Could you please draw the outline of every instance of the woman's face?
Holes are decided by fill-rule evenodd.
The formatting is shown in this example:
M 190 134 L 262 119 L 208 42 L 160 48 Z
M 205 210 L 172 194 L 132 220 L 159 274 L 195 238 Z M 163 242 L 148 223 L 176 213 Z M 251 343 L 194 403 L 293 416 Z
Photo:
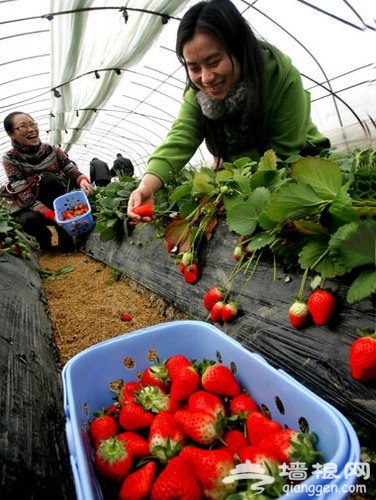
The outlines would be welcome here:
M 11 139 L 15 141 L 22 146 L 26 148 L 36 146 L 40 143 L 38 126 L 29 115 L 25 114 L 18 114 L 13 117 L 12 123 L 13 129 L 9 135 Z
M 209 35 L 199 33 L 183 46 L 183 56 L 185 60 L 189 77 L 194 84 L 199 88 L 215 99 L 222 100 L 225 98 L 231 89 L 239 80 L 241 76 L 241 71 L 239 63 L 235 58 L 231 58 L 217 39 Z

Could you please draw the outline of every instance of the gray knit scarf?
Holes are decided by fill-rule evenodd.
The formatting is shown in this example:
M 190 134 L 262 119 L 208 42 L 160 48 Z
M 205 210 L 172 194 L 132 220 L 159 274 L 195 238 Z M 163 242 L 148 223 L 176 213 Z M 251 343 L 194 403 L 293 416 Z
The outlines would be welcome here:
M 251 90 L 247 87 L 246 82 L 242 80 L 232 88 L 224 99 L 222 100 L 215 99 L 210 96 L 204 91 L 200 90 L 195 94 L 204 116 L 215 121 L 237 114 L 244 111 L 246 106 L 247 96 Z

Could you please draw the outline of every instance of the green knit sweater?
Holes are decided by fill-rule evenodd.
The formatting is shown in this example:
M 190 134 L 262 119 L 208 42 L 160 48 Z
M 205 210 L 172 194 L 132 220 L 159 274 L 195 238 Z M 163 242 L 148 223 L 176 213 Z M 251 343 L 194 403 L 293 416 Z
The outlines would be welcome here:
M 329 140 L 321 134 L 311 120 L 310 94 L 303 88 L 300 72 L 292 65 L 291 59 L 272 46 L 267 45 L 263 47 L 263 57 L 264 67 L 262 81 L 264 110 L 262 131 L 263 141 L 266 146 L 264 151 L 258 151 L 253 134 L 245 148 L 242 143 L 242 149 L 231 154 L 230 161 L 247 156 L 257 161 L 262 156 L 266 149 L 273 149 L 279 158 L 284 159 L 295 154 L 317 154 L 322 150 L 331 146 Z M 163 183 L 167 183 L 173 173 L 185 166 L 205 139 L 202 123 L 202 112 L 193 89 L 189 89 L 185 94 L 178 114 L 165 140 L 154 152 L 149 158 L 147 172 L 157 175 Z M 232 118 L 231 127 L 225 127 L 227 142 L 233 144 L 241 121 L 241 115 L 236 118 Z

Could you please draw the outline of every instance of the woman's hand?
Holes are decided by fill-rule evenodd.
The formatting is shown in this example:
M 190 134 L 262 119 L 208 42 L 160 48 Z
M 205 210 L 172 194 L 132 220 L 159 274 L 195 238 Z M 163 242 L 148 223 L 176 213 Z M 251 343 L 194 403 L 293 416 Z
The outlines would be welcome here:
M 142 205 L 149 204 L 154 205 L 154 195 L 156 191 L 162 187 L 162 183 L 158 177 L 152 174 L 145 174 L 140 184 L 131 194 L 128 203 L 128 207 L 127 212 L 128 216 L 135 220 L 142 222 L 150 222 L 152 219 L 152 217 L 143 217 L 133 212 L 133 209 Z
M 87 179 L 86 180 L 85 178 L 81 180 L 79 184 L 80 189 L 87 192 L 87 193 L 89 196 L 92 192 L 92 187 L 90 183 Z

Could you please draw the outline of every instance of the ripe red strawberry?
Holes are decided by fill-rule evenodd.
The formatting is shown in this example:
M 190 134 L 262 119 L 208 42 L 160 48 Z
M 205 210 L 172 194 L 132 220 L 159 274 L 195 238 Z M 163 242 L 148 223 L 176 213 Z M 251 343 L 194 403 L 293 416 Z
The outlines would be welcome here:
M 97 472 L 101 477 L 109 481 L 118 483 L 124 479 L 131 469 L 133 460 L 130 452 L 126 447 L 125 443 L 115 436 L 101 442 L 100 446 L 96 449 L 94 457 L 94 465 Z
M 316 325 L 321 326 L 326 325 L 332 315 L 334 311 L 336 306 L 336 302 L 335 298 L 333 294 L 327 290 L 321 289 L 315 289 L 310 295 L 308 299 L 308 308 L 313 320 Z
M 211 315 L 210 313 L 211 321 L 214 323 L 222 322 L 222 311 L 225 303 L 223 301 L 219 301 L 215 303 L 211 309 Z
M 171 386 L 170 391 L 170 397 L 178 402 L 182 402 L 198 389 L 200 386 L 200 376 L 195 368 L 191 364 L 187 366 L 183 366 L 179 372 L 174 376 Z
M 372 380 L 376 378 L 376 331 L 374 334 L 361 337 L 355 340 L 350 347 L 349 355 L 351 374 L 354 379 L 364 382 Z
M 229 323 L 233 321 L 237 318 L 238 314 L 238 305 L 234 302 L 228 302 L 230 303 L 225 303 L 222 309 L 221 316 L 222 322 L 226 322 Z
M 266 451 L 271 452 L 276 454 L 280 463 L 285 463 L 289 464 L 291 461 L 304 463 L 308 468 L 322 457 L 322 453 L 315 449 L 317 438 L 315 434 L 302 433 L 292 429 L 280 429 L 282 430 L 265 437 L 259 441 L 259 446 Z
M 157 359 L 154 365 L 147 367 L 142 374 L 140 381 L 142 386 L 152 385 L 160 388 L 165 391 L 168 391 L 170 383 L 169 375 L 166 363 Z
M 240 450 L 249 445 L 248 441 L 243 432 L 238 429 L 232 429 L 225 431 L 221 439 L 222 443 L 217 449 L 225 449 L 233 456 L 238 454 Z
M 141 205 L 135 208 L 133 208 L 133 212 L 136 214 L 141 216 L 142 217 L 153 217 L 153 205 L 149 204 L 143 204 L 145 205 Z
M 202 494 L 201 489 L 197 480 L 187 465 L 186 461 L 179 455 L 171 459 L 156 479 L 152 487 L 151 496 L 151 500 L 165 500 L 169 499 L 190 500 L 202 500 Z
M 301 328 L 305 323 L 308 317 L 309 313 L 307 303 L 303 301 L 299 300 L 294 300 L 296 301 L 290 306 L 288 314 L 289 314 L 289 319 L 292 326 L 296 328 Z
M 128 403 L 121 408 L 119 415 L 119 423 L 122 428 L 130 431 L 134 431 L 150 427 L 150 426 L 154 418 L 152 411 L 147 411 L 140 405 L 133 401 L 129 401 Z
M 227 366 L 212 362 L 214 361 L 203 360 L 201 364 L 201 382 L 203 389 L 218 395 L 226 397 L 234 397 L 240 393 L 240 386 L 232 371 Z
M 245 420 L 251 412 L 260 411 L 258 405 L 255 400 L 245 393 L 241 393 L 230 399 L 229 408 L 230 414 L 238 416 L 238 420 Z
M 223 483 L 223 479 L 231 475 L 231 470 L 235 468 L 235 462 L 233 457 L 228 451 L 219 449 L 213 450 L 202 449 L 194 447 L 185 447 L 180 454 L 180 455 L 188 464 L 195 477 L 197 478 L 203 492 L 203 497 L 209 499 L 223 499 L 236 490 L 236 482 Z
M 149 431 L 149 452 L 162 463 L 166 463 L 173 457 L 179 453 L 186 440 L 177 423 L 173 414 L 165 412 L 161 412 L 156 415 Z
M 135 460 L 139 460 L 146 457 L 150 454 L 149 449 L 149 443 L 140 433 L 132 431 L 125 431 L 117 434 L 118 439 L 123 441 Z
M 145 411 L 150 411 L 154 413 L 158 413 L 162 411 L 166 411 L 172 413 L 178 410 L 179 406 L 178 402 L 174 399 L 175 398 L 158 387 L 149 385 L 142 388 L 137 394 L 136 399 L 136 403 L 142 406 Z
M 123 384 L 120 389 L 119 395 L 118 396 L 118 400 L 121 407 L 131 401 L 135 401 L 136 397 L 136 394 L 140 391 L 142 387 L 139 381 L 131 381 L 129 382 L 123 383 Z
M 271 434 L 273 434 L 281 430 L 282 430 L 282 426 L 277 422 L 269 418 L 261 412 L 250 412 L 246 422 L 247 435 L 250 445 L 258 445 L 263 438 Z
M 94 448 L 97 448 L 100 444 L 102 440 L 106 440 L 110 437 L 115 436 L 118 428 L 116 421 L 112 416 L 98 412 L 94 418 L 89 424 L 88 433 L 91 443 Z
M 194 284 L 198 280 L 199 274 L 199 269 L 197 265 L 196 264 L 192 264 L 189 266 L 185 267 L 183 273 L 185 281 L 190 284 Z
M 118 500 L 145 500 L 149 499 L 156 472 L 157 465 L 156 465 L 155 461 L 148 461 L 146 464 L 130 473 L 125 479 L 119 491 Z
M 241 463 L 246 464 L 248 459 L 250 463 L 258 465 L 264 469 L 266 474 L 274 478 L 273 482 L 264 484 L 263 486 L 265 494 L 266 494 L 273 498 L 280 498 L 283 494 L 283 487 L 285 483 L 283 476 L 280 475 L 279 460 L 276 454 L 271 451 L 267 451 L 256 445 L 250 445 L 239 451 L 238 455 Z M 250 479 L 250 485 L 260 480 L 258 479 Z
M 198 390 L 189 396 L 188 401 L 188 405 L 187 409 L 191 411 L 200 410 L 204 411 L 211 414 L 216 417 L 219 416 L 225 417 L 225 408 L 223 403 L 221 399 L 216 395 L 207 391 L 202 390 Z
M 211 311 L 211 310 L 215 303 L 222 301 L 225 299 L 227 293 L 225 289 L 220 287 L 214 286 L 208 290 L 203 299 L 204 306 L 206 310 Z
M 177 354 L 169 357 L 166 361 L 166 367 L 167 367 L 170 380 L 173 381 L 176 376 L 184 366 L 191 366 L 192 364 L 190 360 L 188 360 L 188 358 L 182 354 Z
M 188 410 L 180 410 L 175 413 L 175 419 L 179 427 L 185 436 L 189 438 L 196 443 L 200 445 L 210 445 L 219 439 L 220 439 L 223 433 L 225 422 L 221 416 L 217 417 L 211 414 L 201 410 L 192 411 Z

